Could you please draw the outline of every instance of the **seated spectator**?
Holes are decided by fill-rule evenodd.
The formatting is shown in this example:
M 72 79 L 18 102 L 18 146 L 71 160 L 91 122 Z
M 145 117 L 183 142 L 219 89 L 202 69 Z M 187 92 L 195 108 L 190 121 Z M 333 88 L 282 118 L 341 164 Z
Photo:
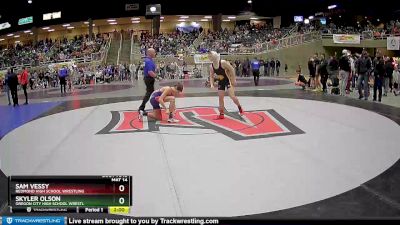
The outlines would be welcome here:
M 299 67 L 296 71 L 298 77 L 296 82 L 295 83 L 296 86 L 301 86 L 304 91 L 306 88 L 306 86 L 308 83 L 306 79 L 302 73 L 301 74 L 301 70 Z

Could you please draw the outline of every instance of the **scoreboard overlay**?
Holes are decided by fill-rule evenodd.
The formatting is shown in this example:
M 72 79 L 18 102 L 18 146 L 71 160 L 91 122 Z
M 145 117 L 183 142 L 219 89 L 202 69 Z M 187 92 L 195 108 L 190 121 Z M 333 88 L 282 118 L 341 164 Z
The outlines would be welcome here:
M 132 204 L 132 176 L 10 176 L 8 179 L 9 197 L 9 202 L 10 212 L 75 212 L 82 213 L 128 213 Z

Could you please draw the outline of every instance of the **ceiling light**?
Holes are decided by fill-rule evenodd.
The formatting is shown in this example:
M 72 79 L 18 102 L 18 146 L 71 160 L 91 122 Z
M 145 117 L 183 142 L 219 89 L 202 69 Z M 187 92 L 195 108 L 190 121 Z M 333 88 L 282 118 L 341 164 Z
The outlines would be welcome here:
M 23 32 L 25 33 L 30 33 L 31 31 L 30 30 L 26 30 L 26 31 Z
M 48 30 L 48 32 L 52 32 L 56 30 L 55 29 L 52 29 Z
M 337 7 L 337 5 L 332 5 L 328 6 L 328 8 L 329 10 L 333 9 Z
M 10 37 L 14 35 L 15 34 L 9 34 L 6 36 Z
M 150 8 L 151 13 L 152 12 L 156 12 L 156 7 L 152 6 Z
M 41 29 L 46 30 L 50 29 L 50 27 L 49 27 L 45 27 Z
M 140 20 L 140 18 L 138 17 L 133 17 L 135 18 L 131 18 L 131 20 Z
M 96 26 L 96 24 L 92 24 L 92 26 Z
M 116 20 L 114 19 L 108 19 L 107 22 L 116 22 Z
M 160 20 L 160 22 L 164 22 L 164 20 Z
M 163 20 L 165 18 L 162 16 L 159 18 Z
M 6 39 L 0 39 L 0 41 L 4 41 Z
M 117 25 L 117 22 L 111 22 L 108 24 L 113 25 Z
M 211 16 L 204 16 L 205 19 L 211 19 L 213 17 Z
M 229 22 L 231 20 L 227 19 L 225 19 L 221 21 L 225 22 Z
M 202 19 L 199 21 L 207 22 L 209 20 L 207 19 Z
M 65 24 L 61 26 L 65 27 L 69 27 L 71 25 L 69 24 Z
M 314 19 L 314 16 L 309 16 L 310 21 L 311 20 Z
M 140 23 L 140 21 L 132 21 L 132 23 Z
M 190 17 L 188 16 L 180 16 L 180 19 L 188 19 Z
M 68 29 L 74 29 L 74 27 L 73 26 L 69 26 L 69 27 L 66 28 Z
M 250 4 L 252 3 L 252 0 L 250 0 L 246 1 Z
M 229 16 L 226 18 L 231 19 L 236 19 L 236 16 Z
M 177 21 L 181 22 L 185 22 L 187 20 L 183 19 L 180 19 Z
M 19 35 L 15 35 L 14 38 L 19 38 L 21 36 Z
M 310 20 L 308 19 L 304 19 L 304 23 L 307 24 L 311 23 L 310 22 Z
M 28 0 L 28 4 L 32 4 L 32 0 Z
M 259 19 L 255 17 L 251 17 L 250 20 L 257 20 Z
M 87 21 L 85 21 L 84 24 L 89 24 L 89 22 Z

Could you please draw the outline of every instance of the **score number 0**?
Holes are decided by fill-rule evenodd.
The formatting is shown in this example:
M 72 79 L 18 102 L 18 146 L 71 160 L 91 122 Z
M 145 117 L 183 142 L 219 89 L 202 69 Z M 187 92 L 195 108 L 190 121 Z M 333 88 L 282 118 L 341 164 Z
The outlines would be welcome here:
M 124 185 L 120 185 L 118 188 L 118 189 L 120 192 L 124 192 L 125 190 L 125 186 Z M 122 206 L 125 202 L 125 198 L 124 197 L 120 197 L 119 200 L 119 202 Z

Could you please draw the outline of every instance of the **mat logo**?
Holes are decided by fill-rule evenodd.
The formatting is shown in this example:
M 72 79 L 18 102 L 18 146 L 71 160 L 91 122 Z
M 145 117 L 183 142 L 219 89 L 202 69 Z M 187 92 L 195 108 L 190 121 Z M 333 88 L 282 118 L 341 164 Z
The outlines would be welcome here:
M 96 134 L 138 133 L 136 132 L 151 132 L 165 134 L 175 134 L 171 129 L 165 130 L 160 128 L 164 127 L 181 128 L 188 128 L 192 129 L 189 134 L 196 135 L 204 134 L 221 133 L 234 140 L 243 140 L 273 137 L 287 135 L 300 134 L 304 133 L 303 131 L 288 121 L 273 109 L 263 110 L 247 111 L 242 116 L 235 112 L 226 112 L 224 120 L 215 120 L 219 109 L 211 107 L 191 107 L 189 108 L 181 108 L 176 111 L 175 118 L 179 120 L 179 123 L 170 124 L 166 121 L 156 121 L 150 120 L 138 121 L 138 111 L 111 111 L 112 117 L 108 125 Z M 204 132 L 203 129 L 213 130 L 215 132 Z M 162 117 L 167 118 L 165 112 Z
M 8 224 L 12 224 L 13 220 L 13 218 L 9 217 L 6 219 L 7 223 Z

